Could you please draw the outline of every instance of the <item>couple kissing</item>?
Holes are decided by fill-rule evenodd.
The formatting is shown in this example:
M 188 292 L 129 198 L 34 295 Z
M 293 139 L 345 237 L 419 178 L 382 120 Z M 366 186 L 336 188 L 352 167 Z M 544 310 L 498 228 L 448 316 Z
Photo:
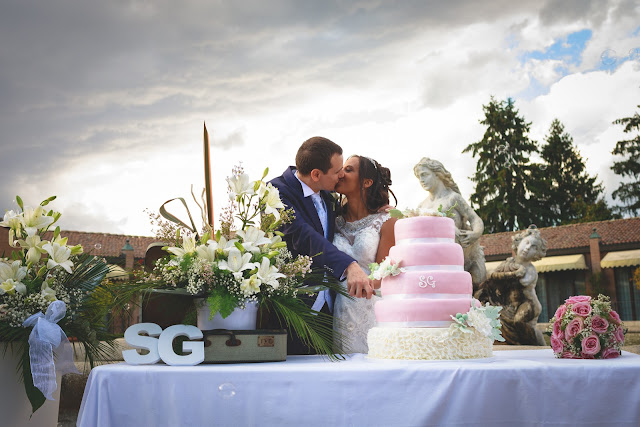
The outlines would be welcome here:
M 296 155 L 295 166 L 291 166 L 280 176 L 270 181 L 278 189 L 281 199 L 287 208 L 294 210 L 294 220 L 282 227 L 285 243 L 294 256 L 299 254 L 313 256 L 313 263 L 317 266 L 324 266 L 336 279 L 340 280 L 353 299 L 323 291 L 307 302 L 317 311 L 333 312 L 335 329 L 342 338 L 334 341 L 336 352 L 367 353 L 367 331 L 376 324 L 373 306 L 378 298 L 374 290 L 380 286 L 379 281 L 369 279 L 369 264 L 382 262 L 395 242 L 393 229 L 396 219 L 388 216 L 389 198 L 391 181 L 390 171 L 374 160 L 367 157 L 355 155 L 343 162 L 343 150 L 339 145 L 324 137 L 312 137 L 301 145 Z M 289 354 L 309 354 L 305 346 L 294 339 Z M 330 193 L 335 191 L 340 195 L 337 202 Z

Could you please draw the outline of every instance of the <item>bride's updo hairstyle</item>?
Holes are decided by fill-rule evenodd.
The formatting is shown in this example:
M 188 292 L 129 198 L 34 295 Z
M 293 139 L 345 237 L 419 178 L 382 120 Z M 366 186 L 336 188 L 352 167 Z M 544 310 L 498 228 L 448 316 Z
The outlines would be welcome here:
M 397 199 L 389 187 L 392 183 L 390 170 L 383 166 L 373 159 L 364 156 L 352 155 L 359 159 L 359 180 L 361 192 L 361 198 L 365 203 L 366 207 L 370 213 L 376 213 L 382 207 L 390 203 L 389 193 L 393 196 L 394 200 L 397 206 Z M 364 187 L 364 179 L 370 179 L 374 182 L 367 188 Z

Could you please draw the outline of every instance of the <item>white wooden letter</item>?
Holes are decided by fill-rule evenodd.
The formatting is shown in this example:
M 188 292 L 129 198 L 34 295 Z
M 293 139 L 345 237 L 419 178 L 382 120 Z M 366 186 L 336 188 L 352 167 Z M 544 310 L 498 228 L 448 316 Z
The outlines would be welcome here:
M 160 336 L 158 344 L 158 352 L 163 361 L 169 365 L 175 365 L 184 366 L 201 364 L 204 360 L 204 341 L 194 342 L 183 342 L 183 346 L 182 350 L 186 352 L 191 350 L 191 353 L 183 356 L 175 353 L 172 345 L 175 338 L 179 336 L 186 336 L 190 339 L 198 339 L 203 338 L 203 334 L 201 330 L 194 326 L 190 325 L 173 325 L 164 330 Z
M 122 351 L 124 362 L 135 365 L 142 364 L 152 364 L 156 363 L 160 360 L 160 356 L 158 350 L 157 336 L 161 335 L 163 329 L 155 323 L 139 323 L 131 326 L 125 331 L 124 338 L 128 345 L 136 349 L 145 349 L 150 352 L 145 355 L 141 355 L 135 349 Z M 140 333 L 146 333 L 150 336 L 141 336 Z

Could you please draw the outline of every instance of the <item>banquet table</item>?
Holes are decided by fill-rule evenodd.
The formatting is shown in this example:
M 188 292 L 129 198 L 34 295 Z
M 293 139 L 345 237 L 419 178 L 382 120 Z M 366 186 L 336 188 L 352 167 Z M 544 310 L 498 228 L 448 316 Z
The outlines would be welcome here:
M 597 360 L 576 360 L 556 359 L 550 349 L 530 350 L 495 351 L 492 358 L 460 361 L 395 361 L 370 359 L 366 355 L 354 354 L 339 362 L 333 362 L 319 356 L 288 356 L 286 362 L 229 364 L 203 364 L 189 367 L 160 364 L 136 366 L 123 363 L 96 367 L 92 370 L 87 382 L 78 419 L 78 426 L 317 426 L 571 426 L 640 426 L 640 356 L 627 352 L 617 359 Z

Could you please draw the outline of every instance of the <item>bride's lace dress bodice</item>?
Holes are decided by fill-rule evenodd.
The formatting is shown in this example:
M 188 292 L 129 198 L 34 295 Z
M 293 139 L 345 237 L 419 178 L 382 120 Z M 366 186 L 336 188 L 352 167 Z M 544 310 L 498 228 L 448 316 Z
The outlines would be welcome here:
M 366 273 L 370 273 L 369 264 L 375 262 L 380 236 L 380 230 L 384 222 L 390 217 L 388 213 L 375 213 L 352 223 L 347 222 L 341 217 L 336 218 L 336 231 L 333 242 L 338 249 L 354 258 Z M 345 339 L 347 345 L 343 347 L 336 341 L 336 345 L 340 351 L 355 353 L 368 353 L 367 338 L 368 330 L 376 324 L 373 306 L 379 298 L 374 295 L 369 301 L 365 298 L 358 298 L 351 300 L 338 294 L 334 309 L 334 329 L 342 334 Z M 341 285 L 346 289 L 346 279 Z

